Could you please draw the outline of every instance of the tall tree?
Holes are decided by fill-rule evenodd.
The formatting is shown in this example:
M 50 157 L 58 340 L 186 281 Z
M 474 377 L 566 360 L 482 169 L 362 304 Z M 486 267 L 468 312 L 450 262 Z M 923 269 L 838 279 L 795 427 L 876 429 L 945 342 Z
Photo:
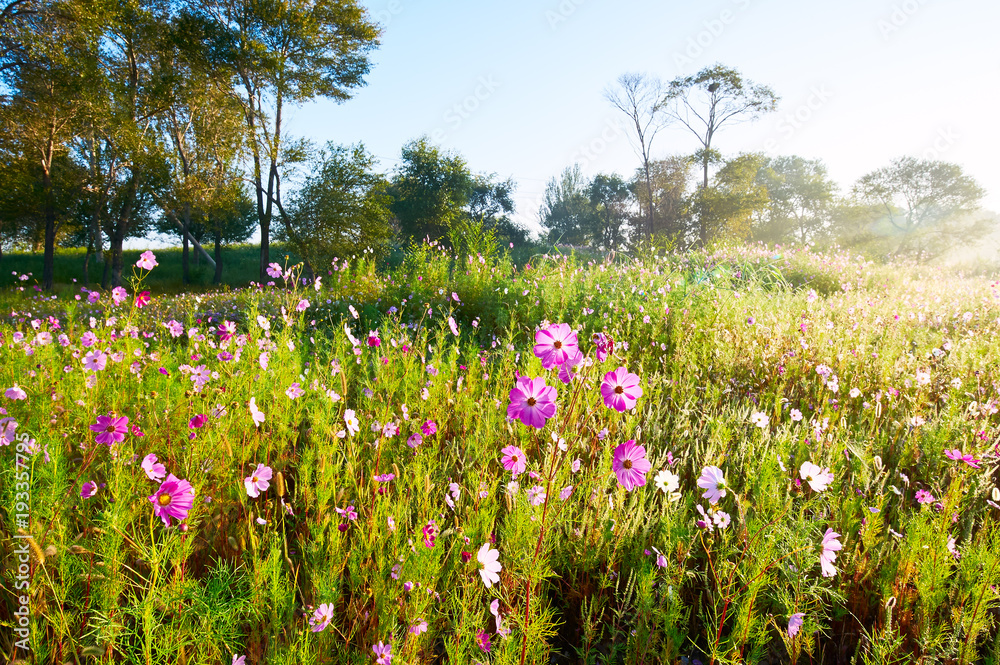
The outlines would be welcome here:
M 548 241 L 574 245 L 587 245 L 594 239 L 595 212 L 589 196 L 589 184 L 583 176 L 579 164 L 567 167 L 558 178 L 553 178 L 548 182 L 539 214 L 542 226 L 548 231 Z
M 297 105 L 320 97 L 342 102 L 350 98 L 352 90 L 362 85 L 370 67 L 368 53 L 379 44 L 380 30 L 357 0 L 211 0 L 192 6 L 191 13 L 208 20 L 212 26 L 213 53 L 220 67 L 224 67 L 233 75 L 233 90 L 238 92 L 252 160 L 252 177 L 261 235 L 259 277 L 264 282 L 268 265 L 271 224 L 275 211 L 282 214 L 281 190 L 282 168 L 289 142 L 284 130 L 286 104 Z
M 702 188 L 709 188 L 709 166 L 720 158 L 720 153 L 712 147 L 715 136 L 724 125 L 744 121 L 754 120 L 763 114 L 776 110 L 779 99 L 771 88 L 744 79 L 738 71 L 716 63 L 691 76 L 675 78 L 669 85 L 664 101 L 669 118 L 685 127 L 696 136 L 702 147 L 694 156 L 702 164 L 703 174 Z M 710 221 L 706 219 L 699 227 L 701 243 L 708 241 Z
M 890 165 L 865 175 L 854 185 L 854 193 L 861 202 L 877 205 L 881 208 L 885 231 L 877 234 L 895 236 L 896 245 L 893 253 L 898 256 L 910 256 L 921 262 L 933 259 L 955 246 L 973 244 L 991 231 L 995 223 L 995 218 L 981 213 L 979 203 L 986 191 L 971 177 L 965 174 L 959 165 L 945 162 L 902 157 L 894 160 Z
M 85 104 L 82 92 L 89 82 L 94 69 L 94 52 L 87 37 L 86 16 L 82 4 L 67 2 L 34 5 L 29 20 L 12 20 L 3 27 L 4 62 L 0 64 L 3 85 L 10 93 L 0 111 L 0 127 L 23 146 L 26 154 L 38 167 L 44 226 L 43 287 L 49 289 L 53 286 L 55 240 L 59 227 L 55 198 L 53 169 L 60 155 L 65 155 L 74 136 Z
M 761 154 L 749 153 L 740 155 L 726 162 L 715 175 L 711 186 L 701 188 L 695 193 L 694 206 L 698 213 L 700 226 L 708 229 L 703 241 L 724 240 L 748 241 L 754 237 L 755 221 L 760 219 L 769 202 L 766 188 L 759 183 L 758 174 L 766 159 Z
M 662 236 L 682 246 L 690 242 L 692 213 L 689 192 L 692 162 L 690 156 L 676 155 L 650 162 L 652 206 L 653 212 L 653 235 Z M 634 182 L 634 189 L 643 209 L 650 204 L 644 181 L 645 173 L 639 169 Z
M 427 237 L 438 239 L 446 235 L 453 221 L 468 214 L 468 206 L 473 197 L 476 180 L 465 161 L 460 155 L 444 152 L 429 143 L 427 137 L 422 137 L 405 145 L 402 150 L 402 161 L 392 181 L 391 193 L 393 197 L 391 209 L 398 221 L 401 232 L 405 238 L 416 239 Z
M 651 152 L 653 140 L 664 124 L 665 118 L 664 113 L 665 107 L 663 86 L 659 79 L 644 74 L 628 73 L 619 77 L 616 87 L 607 89 L 604 94 L 606 99 L 628 117 L 634 135 L 630 135 L 633 146 L 642 161 L 643 183 L 647 194 L 640 199 L 646 203 L 646 222 L 644 230 L 648 238 L 654 231 L 653 190 L 651 166 Z
M 617 250 L 624 246 L 626 242 L 630 217 L 635 200 L 632 189 L 626 181 L 616 174 L 604 174 L 598 173 L 590 182 L 587 191 L 594 218 L 593 233 L 593 241 L 596 246 L 608 250 Z
M 757 180 L 767 191 L 769 202 L 765 220 L 755 233 L 755 239 L 781 243 L 793 240 L 804 244 L 816 240 L 828 227 L 837 186 L 830 178 L 821 160 L 809 160 L 796 156 L 783 156 L 766 159 L 758 173 Z

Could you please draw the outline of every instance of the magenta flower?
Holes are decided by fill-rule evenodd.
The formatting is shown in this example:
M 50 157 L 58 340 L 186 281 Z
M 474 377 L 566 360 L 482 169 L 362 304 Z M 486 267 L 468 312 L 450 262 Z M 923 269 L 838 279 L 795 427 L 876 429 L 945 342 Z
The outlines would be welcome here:
M 206 423 L 208 418 L 206 414 L 198 414 L 190 419 L 189 424 L 189 429 L 194 429 L 203 427 Z
M 842 549 L 842 545 L 839 540 L 840 534 L 836 533 L 830 528 L 828 528 L 822 540 L 821 544 L 823 549 L 820 556 L 821 572 L 822 576 L 827 577 L 832 577 L 836 575 L 837 570 L 833 563 L 836 558 L 836 552 Z
M 151 300 L 149 291 L 143 291 L 135 296 L 135 302 L 134 300 L 135 307 L 140 308 L 148 304 Z
M 265 491 L 269 488 L 269 481 L 272 477 L 273 472 L 271 468 L 259 462 L 257 467 L 251 475 L 244 479 L 244 483 L 246 491 L 249 497 L 255 498 Z
M 520 377 L 515 386 L 510 392 L 510 402 L 507 413 L 510 419 L 519 419 L 526 425 L 535 427 L 539 429 L 544 427 L 546 420 L 553 417 L 556 412 L 555 400 L 557 396 L 556 388 L 546 386 L 543 378 L 531 379 L 527 377 Z
M 794 613 L 789 618 L 787 631 L 789 638 L 794 638 L 799 631 L 803 624 L 804 613 Z
M 321 604 L 309 619 L 312 632 L 321 632 L 331 623 L 333 616 L 334 608 L 333 604 Z
M 112 298 L 114 305 L 118 306 L 122 304 L 127 299 L 128 295 L 127 291 L 123 287 L 119 286 L 112 289 Z
M 639 384 L 639 376 L 628 372 L 623 366 L 615 370 L 606 374 L 601 386 L 601 392 L 606 406 L 619 412 L 623 412 L 634 408 L 637 400 L 644 394 Z
M 222 342 L 230 340 L 236 331 L 236 325 L 233 321 L 225 320 L 218 327 L 218 334 Z
M 128 432 L 128 416 L 123 416 L 116 418 L 110 415 L 97 416 L 97 422 L 89 426 L 91 430 L 98 433 L 96 437 L 96 442 L 102 444 L 111 445 L 123 441 L 125 436 Z
M 924 504 L 933 503 L 935 500 L 934 496 L 927 490 L 917 490 L 915 497 L 919 504 Z
M 92 497 L 96 493 L 98 488 L 97 484 L 92 481 L 88 481 L 82 484 L 80 495 L 83 499 L 88 499 Z
M 578 345 L 577 335 L 568 324 L 554 324 L 543 330 L 536 332 L 533 354 L 541 360 L 543 368 L 550 369 L 564 363 L 569 359 L 581 355 Z
M 194 490 L 188 481 L 179 479 L 170 473 L 155 494 L 148 497 L 154 508 L 154 515 L 161 518 L 166 526 L 170 526 L 170 519 L 177 519 L 180 523 L 186 518 L 193 505 Z
M 438 430 L 436 423 L 432 420 L 427 420 L 422 424 L 421 429 L 424 436 L 430 436 L 436 433 Z
M 376 665 L 391 665 L 391 660 L 392 656 L 391 651 L 391 644 L 385 644 L 380 641 L 372 647 L 372 649 L 376 656 Z
M 600 333 L 596 333 L 592 336 L 592 340 L 596 347 L 596 357 L 599 362 L 603 362 L 614 350 L 614 342 L 609 336 L 602 332 Z
M 412 448 L 417 448 L 422 442 L 423 438 L 420 433 L 413 433 L 407 440 L 407 445 Z
M 615 448 L 612 467 L 617 476 L 619 484 L 623 486 L 627 491 L 631 491 L 638 487 L 644 486 L 646 482 L 645 476 L 651 468 L 651 464 L 646 458 L 645 447 L 636 445 L 633 439 Z
M 16 383 L 15 383 L 13 387 L 7 389 L 4 394 L 6 398 L 16 400 L 23 400 L 27 399 L 27 395 L 25 391 Z
M 526 471 L 526 457 L 524 453 L 519 447 L 513 446 L 507 446 L 500 451 L 503 453 L 501 460 L 503 466 L 506 470 L 511 471 L 514 477 Z
M 980 461 L 972 456 L 967 454 L 963 454 L 961 450 L 956 448 L 951 450 L 947 449 L 944 451 L 946 456 L 950 459 L 957 461 L 964 462 L 972 468 L 980 469 L 979 465 Z
M 489 635 L 483 630 L 479 630 L 476 635 L 477 644 L 481 650 L 485 653 L 489 653 L 491 650 L 491 644 Z
M 161 481 L 166 474 L 165 466 L 157 461 L 157 456 L 154 454 L 149 454 L 142 460 L 141 467 L 149 479 L 155 481 Z

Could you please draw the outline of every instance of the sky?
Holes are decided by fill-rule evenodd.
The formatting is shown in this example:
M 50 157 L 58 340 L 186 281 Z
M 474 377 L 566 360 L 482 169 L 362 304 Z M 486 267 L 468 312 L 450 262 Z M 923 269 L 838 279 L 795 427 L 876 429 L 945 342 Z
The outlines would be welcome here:
M 753 151 L 823 160 L 843 192 L 859 177 L 903 155 L 956 162 L 988 191 L 985 207 L 1000 211 L 1000 169 L 996 165 L 1000 126 L 996 121 L 1000 59 L 995 30 L 1000 23 L 1000 4 L 981 0 L 841 0 L 837 2 L 804 2 L 800 0 L 720 0 L 690 3 L 671 0 L 509 0 L 502 2 L 425 0 L 371 0 L 363 4 L 384 29 L 380 47 L 373 52 L 368 83 L 344 104 L 318 100 L 292 111 L 288 131 L 321 143 L 364 144 L 389 174 L 398 166 L 401 146 L 420 135 L 466 159 L 470 169 L 516 180 L 517 221 L 535 229 L 546 181 L 577 162 L 588 177 L 602 171 L 631 175 L 640 163 L 621 115 L 602 94 L 624 72 L 647 73 L 668 82 L 719 62 L 740 71 L 747 79 L 770 86 L 782 98 L 777 111 L 754 122 L 723 127 L 713 144 L 726 156 Z M 653 157 L 693 153 L 698 147 L 695 137 L 683 128 L 667 127 L 652 143 Z

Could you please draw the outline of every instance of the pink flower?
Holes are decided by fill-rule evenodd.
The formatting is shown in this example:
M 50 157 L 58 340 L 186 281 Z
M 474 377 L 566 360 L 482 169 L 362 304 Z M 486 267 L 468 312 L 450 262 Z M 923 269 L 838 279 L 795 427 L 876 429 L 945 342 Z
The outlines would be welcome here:
M 606 406 L 619 412 L 623 412 L 634 408 L 637 400 L 642 396 L 643 392 L 639 385 L 639 376 L 629 373 L 623 366 L 606 374 L 601 386 L 601 392 Z
M 186 518 L 193 505 L 194 490 L 188 481 L 179 479 L 170 473 L 155 494 L 148 497 L 154 508 L 154 515 L 161 518 L 166 526 L 170 526 L 170 519 L 177 519 L 180 523 Z
M 150 295 L 149 291 L 143 291 L 135 296 L 134 304 L 136 308 L 141 308 L 150 302 Z
M 499 572 L 502 568 L 501 564 L 498 561 L 499 551 L 490 548 L 490 543 L 486 542 L 480 549 L 477 554 L 477 560 L 483 567 L 479 571 L 481 577 L 484 583 L 487 588 L 500 581 Z
M 837 570 L 833 563 L 836 558 L 836 552 L 842 549 L 842 544 L 838 539 L 841 535 L 828 528 L 822 540 L 822 552 L 820 556 L 821 572 L 823 577 L 832 577 L 836 575 Z
M 453 317 L 448 317 L 448 323 L 449 327 L 454 336 L 458 337 L 460 333 L 457 325 Z
M 706 499 L 713 505 L 726 496 L 726 486 L 723 472 L 718 467 L 712 466 L 703 468 L 701 475 L 697 481 L 697 486 L 706 490 L 702 496 Z
M 569 359 L 582 355 L 579 350 L 576 334 L 568 324 L 563 323 L 552 325 L 545 329 L 536 332 L 533 354 L 541 360 L 543 368 L 550 369 L 565 362 Z
M 432 420 L 427 420 L 421 425 L 421 430 L 425 436 L 430 436 L 436 433 L 438 430 L 436 423 Z
M 501 459 L 502 464 L 505 469 L 512 472 L 513 476 L 515 477 L 526 470 L 526 457 L 524 453 L 519 447 L 513 446 L 507 446 L 500 451 L 504 454 Z
M 218 335 L 222 341 L 227 341 L 232 338 L 236 331 L 236 325 L 233 321 L 225 320 L 218 327 Z
M 206 414 L 198 414 L 190 419 L 189 424 L 189 428 L 194 429 L 203 427 L 206 423 L 208 418 Z
M 302 312 L 306 310 L 310 305 L 309 301 L 305 299 L 301 299 L 297 304 L 295 308 L 297 312 Z
M 964 462 L 972 468 L 980 469 L 979 465 L 980 461 L 972 456 L 967 454 L 963 454 L 961 450 L 956 448 L 951 450 L 947 449 L 944 451 L 946 456 L 950 459 L 957 461 Z
M 282 269 L 280 265 L 273 262 L 268 265 L 266 269 L 266 273 L 271 277 L 275 279 L 282 277 Z
M 614 350 L 614 341 L 608 336 L 602 332 L 600 333 L 596 333 L 592 336 L 592 340 L 596 347 L 596 357 L 599 362 L 603 362 Z
M 141 467 L 149 479 L 154 481 L 158 481 L 162 480 L 166 473 L 165 466 L 157 461 L 157 456 L 154 454 L 149 454 L 142 460 Z
M 295 399 L 305 394 L 305 391 L 301 389 L 300 384 L 297 382 L 293 383 L 286 389 L 285 394 L 291 399 Z
M 152 251 L 147 250 L 141 254 L 139 261 L 135 265 L 140 268 L 146 270 L 151 270 L 158 265 L 158 264 Z
M 85 356 L 83 360 L 85 370 L 100 371 L 106 367 L 107 359 L 107 354 L 99 351 L 89 351 Z
M 826 490 L 834 478 L 832 472 L 827 468 L 822 468 L 812 463 L 807 461 L 800 466 L 800 476 L 802 480 L 807 481 L 813 491 L 818 492 L 822 492 Z
M 321 604 L 309 619 L 312 632 L 322 632 L 332 621 L 334 610 L 333 604 Z
M 239 655 L 233 654 L 231 665 L 245 665 L 246 661 L 246 655 Z
M 548 418 L 552 418 L 556 412 L 556 406 L 555 401 L 557 394 L 555 387 L 546 386 L 543 378 L 531 379 L 527 377 L 520 377 L 515 386 L 510 392 L 510 402 L 507 412 L 509 419 L 520 419 L 525 425 L 542 428 Z
M 83 483 L 81 490 L 80 495 L 83 499 L 88 499 L 92 497 L 96 492 L 98 488 L 97 484 L 91 481 L 86 481 L 88 482 Z
M 266 491 L 269 487 L 269 481 L 272 477 L 273 472 L 271 468 L 259 462 L 257 467 L 251 475 L 244 479 L 245 488 L 248 496 L 255 498 L 259 496 L 261 492 Z
M 933 503 L 935 500 L 934 496 L 927 490 L 918 490 L 916 493 L 916 499 L 919 504 L 924 504 Z
M 417 448 L 422 442 L 423 438 L 420 433 L 413 433 L 407 440 L 407 445 L 412 448 Z
M 646 458 L 646 452 L 644 446 L 637 446 L 633 439 L 615 448 L 612 467 L 617 476 L 619 484 L 623 486 L 627 491 L 631 491 L 638 487 L 644 486 L 646 482 L 645 476 L 651 468 L 651 464 Z
M 114 305 L 121 305 L 127 299 L 128 295 L 127 291 L 123 287 L 119 286 L 112 289 L 112 298 Z
M 24 400 L 28 397 L 26 393 L 16 382 L 13 387 L 7 389 L 4 394 L 6 398 L 14 400 Z
M 110 446 L 115 443 L 123 441 L 125 436 L 128 432 L 128 417 L 124 416 L 116 418 L 110 415 L 97 416 L 97 422 L 89 426 L 91 430 L 98 433 L 96 437 L 96 442 L 100 444 L 105 444 Z
M 422 619 L 418 619 L 416 623 L 411 626 L 408 631 L 411 634 L 418 636 L 422 633 L 427 632 L 428 626 L 427 622 Z
M 250 411 L 255 427 L 259 427 L 260 424 L 264 422 L 265 418 L 264 413 L 259 410 L 256 405 L 254 396 L 249 401 L 249 407 Z
M 380 641 L 372 647 L 372 649 L 376 656 L 376 665 L 391 665 L 391 644 L 385 644 Z
M 795 613 L 789 617 L 787 630 L 789 638 L 794 638 L 799 631 L 803 624 L 804 613 Z
M 540 485 L 535 485 L 526 492 L 528 501 L 531 505 L 536 507 L 543 504 L 547 496 L 544 487 Z

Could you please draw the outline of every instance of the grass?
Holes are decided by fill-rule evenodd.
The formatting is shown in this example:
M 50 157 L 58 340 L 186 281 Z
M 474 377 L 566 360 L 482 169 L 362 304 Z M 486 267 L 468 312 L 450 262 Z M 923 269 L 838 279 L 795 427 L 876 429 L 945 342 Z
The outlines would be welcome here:
M 150 285 L 165 261 L 128 290 L 154 292 L 146 307 L 11 290 L 1 297 L 0 388 L 13 390 L 0 402 L 25 438 L 0 449 L 0 505 L 6 529 L 31 536 L 30 628 L 33 659 L 40 663 L 223 663 L 244 654 L 247 663 L 372 663 L 379 645 L 389 645 L 395 663 L 637 663 L 916 662 L 997 663 L 1000 568 L 999 490 L 1000 282 L 909 266 L 877 266 L 851 256 L 745 247 L 693 254 L 597 261 L 541 255 L 521 270 L 506 256 L 457 258 L 425 245 L 386 270 L 361 259 L 340 264 L 320 284 L 166 295 Z M 564 382 L 531 351 L 537 330 L 562 322 L 572 325 L 585 359 Z M 555 414 L 539 430 L 507 415 L 516 375 L 539 378 L 557 391 Z M 139 465 L 150 454 L 195 491 L 192 509 L 165 525 L 153 509 L 162 486 Z M 621 413 L 605 405 L 600 384 L 619 366 L 639 376 L 642 395 Z M 642 446 L 651 469 L 631 491 L 613 470 L 628 440 Z M 12 627 L 19 600 L 7 590 L 0 598 L 0 651 L 10 660 L 20 657 Z M 107 413 L 127 418 L 130 430 L 111 446 L 100 444 L 90 426 Z M 725 494 L 712 503 L 698 482 L 709 466 L 722 471 Z M 499 581 L 486 586 L 479 555 L 499 551 Z M 14 584 L 14 541 L 3 540 L 4 590 Z M 274 474 L 257 497 L 245 485 L 262 463 Z M 519 448 L 527 466 L 516 478 L 508 468 L 510 447 Z M 840 543 L 831 570 L 821 565 L 824 539 Z M 802 476 L 805 461 L 830 471 L 831 481 Z M 597 332 L 614 341 L 607 358 L 598 357 Z M 17 451 L 25 456 L 27 490 L 15 465 Z M 798 613 L 804 625 L 790 637 L 789 618 Z M 224 321 L 236 324 L 232 338 L 218 334 Z M 88 499 L 80 494 L 86 481 L 98 487 Z

